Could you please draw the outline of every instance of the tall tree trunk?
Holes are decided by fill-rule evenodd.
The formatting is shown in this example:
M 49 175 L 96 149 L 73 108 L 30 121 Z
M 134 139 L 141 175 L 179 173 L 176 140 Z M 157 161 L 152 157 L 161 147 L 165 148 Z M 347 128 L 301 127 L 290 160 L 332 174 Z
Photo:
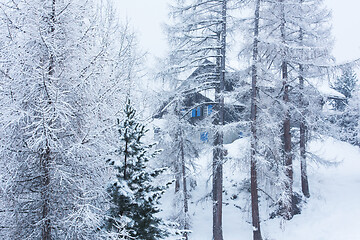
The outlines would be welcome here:
M 50 209 L 50 192 L 51 194 L 50 185 L 50 150 L 48 146 L 45 151 L 41 156 L 40 162 L 42 170 L 42 182 L 43 186 L 41 191 L 42 205 L 42 215 L 41 215 L 43 223 L 42 228 L 41 240 L 51 240 L 51 230 Z
M 179 166 L 178 162 L 176 162 L 174 163 L 175 173 L 175 194 L 179 192 L 180 190 L 180 186 L 181 178 Z M 177 161 L 178 161 L 177 157 L 176 160 Z
M 41 236 L 42 240 L 52 240 L 51 228 L 52 230 L 50 215 L 50 196 L 51 192 L 50 185 L 51 180 L 50 175 L 50 167 L 51 158 L 50 153 L 51 155 L 50 147 L 48 143 L 46 143 L 46 149 L 44 149 L 44 153 L 42 153 L 40 159 L 40 163 L 42 170 L 42 182 L 43 186 L 41 191 L 42 205 L 42 219 L 43 223 Z M 50 21 L 49 32 L 52 39 L 55 31 L 56 11 L 55 13 L 56 0 L 52 0 L 51 4 Z M 55 70 L 53 53 L 50 53 L 48 71 L 48 75 L 44 81 L 44 86 L 46 90 L 46 80 L 47 81 L 51 81 L 53 75 Z M 46 91 L 48 95 L 47 96 L 47 104 L 53 104 L 52 100 L 48 92 Z M 47 134 L 45 131 L 45 137 Z
M 304 84 L 303 71 L 304 73 L 303 65 L 299 63 L 299 75 L 300 97 L 301 114 L 300 119 L 300 148 L 301 170 L 301 179 L 302 191 L 305 197 L 309 198 L 310 196 L 308 180 L 307 172 L 306 151 L 306 131 L 307 131 L 305 115 L 305 110 L 304 89 Z M 303 30 L 304 29 L 300 28 L 300 35 L 299 37 L 300 43 L 302 46 L 303 38 Z M 300 4 L 302 4 L 304 0 L 300 0 Z
M 289 90 L 287 74 L 287 62 L 282 62 L 282 73 L 284 93 L 283 98 L 284 104 L 286 108 L 285 117 L 283 124 L 284 151 L 285 163 L 285 176 L 286 174 L 285 188 L 286 194 L 288 198 L 288 202 L 286 204 L 286 209 L 285 218 L 289 220 L 291 219 L 293 215 L 292 203 L 293 189 L 292 191 L 293 177 L 292 155 L 290 126 L 290 122 L 289 97 Z
M 257 0 L 256 3 L 255 10 L 254 33 L 253 51 L 252 80 L 252 84 L 251 95 L 252 93 L 251 102 L 251 164 L 251 199 L 252 213 L 253 235 L 253 240 L 262 240 L 260 225 L 258 194 L 257 171 L 257 160 L 256 156 L 257 148 L 257 103 L 258 99 L 257 92 L 258 92 L 257 85 L 258 74 L 257 70 L 258 58 L 258 45 L 260 5 L 260 0 Z
M 300 148 L 301 168 L 301 179 L 302 191 L 305 197 L 309 198 L 310 196 L 308 180 L 307 172 L 306 151 L 306 133 L 307 129 L 304 115 L 305 113 L 302 109 L 301 113 L 300 126 Z M 303 99 L 303 77 L 300 77 L 300 86 L 302 101 Z M 301 73 L 302 66 L 300 66 L 300 71 Z M 303 103 L 303 101 L 300 102 Z
M 128 150 L 129 152 L 128 147 L 128 142 L 126 139 L 125 143 L 124 156 L 124 171 L 123 176 L 124 174 L 124 180 L 127 180 L 127 162 Z M 125 129 L 125 136 L 127 136 L 128 129 Z
M 185 157 L 184 148 L 184 143 L 183 136 L 182 131 L 180 136 L 181 138 L 180 151 L 181 157 L 182 177 L 183 187 L 184 207 L 184 228 L 185 232 L 184 232 L 183 236 L 185 240 L 188 240 L 188 236 L 189 224 L 188 220 L 189 216 L 188 201 L 187 182 L 186 169 Z
M 284 48 L 283 56 L 283 60 L 281 68 L 283 85 L 283 100 L 285 108 L 285 114 L 283 124 L 283 130 L 284 152 L 284 158 L 286 180 L 285 183 L 285 191 L 288 199 L 286 200 L 289 202 L 284 203 L 286 208 L 286 212 L 284 214 L 285 219 L 291 220 L 293 213 L 292 200 L 293 192 L 292 188 L 293 180 L 292 152 L 292 146 L 290 128 L 291 128 L 290 123 L 291 118 L 289 104 L 289 94 L 288 71 L 288 64 L 286 59 L 287 53 Z M 281 0 L 282 5 L 281 6 L 282 15 L 281 18 L 281 34 L 284 45 L 285 45 L 286 36 L 285 31 L 285 26 L 286 22 L 285 17 L 285 11 L 284 0 Z
M 223 178 L 223 165 L 222 167 L 223 161 L 223 149 L 222 147 L 223 137 L 222 133 L 215 133 L 213 160 L 213 240 L 223 240 L 222 227 L 222 200 Z
M 181 184 L 182 172 L 181 165 L 183 164 L 182 160 L 182 156 L 184 153 L 183 134 L 183 130 L 180 124 L 177 129 L 176 127 L 176 134 L 175 138 L 178 143 L 179 141 L 180 153 L 180 158 L 179 155 L 177 155 L 175 157 L 174 167 L 175 175 L 175 194 L 177 194 L 180 190 Z M 175 108 L 178 109 L 181 107 L 179 106 L 183 106 L 183 103 L 181 104 L 177 102 L 176 103 Z M 176 111 L 177 116 L 181 116 L 182 115 L 180 111 Z
M 223 145 L 223 131 L 222 127 L 224 124 L 224 97 L 223 95 L 225 83 L 225 70 L 226 36 L 226 18 L 227 0 L 222 0 L 222 28 L 218 35 L 219 43 L 220 43 L 219 56 L 217 59 L 217 72 L 219 76 L 219 84 L 215 90 L 215 100 L 217 103 L 218 112 L 215 118 L 215 124 L 219 127 L 215 133 L 214 141 L 213 160 L 213 240 L 223 240 L 222 225 L 222 202 L 223 180 L 223 160 L 224 156 Z

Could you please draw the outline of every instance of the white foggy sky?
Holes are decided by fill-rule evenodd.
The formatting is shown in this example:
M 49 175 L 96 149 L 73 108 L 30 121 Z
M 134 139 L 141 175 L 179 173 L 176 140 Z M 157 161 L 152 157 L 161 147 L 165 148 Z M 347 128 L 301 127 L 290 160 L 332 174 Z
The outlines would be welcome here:
M 137 33 L 140 47 L 144 50 L 149 52 L 150 56 L 156 56 L 160 57 L 165 53 L 167 46 L 166 37 L 162 30 L 161 24 L 167 20 L 168 14 L 168 4 L 169 0 L 116 0 L 118 4 L 121 17 L 121 19 L 129 19 L 131 24 Z M 325 5 L 333 12 L 333 35 L 335 39 L 335 43 L 333 53 L 338 62 L 342 62 L 360 58 L 360 0 L 325 0 Z
M 329 9 L 331 9 L 333 14 L 333 35 L 335 39 L 335 44 L 333 53 L 339 62 L 343 61 L 352 60 L 360 57 L 360 1 L 356 0 L 325 0 L 326 3 Z

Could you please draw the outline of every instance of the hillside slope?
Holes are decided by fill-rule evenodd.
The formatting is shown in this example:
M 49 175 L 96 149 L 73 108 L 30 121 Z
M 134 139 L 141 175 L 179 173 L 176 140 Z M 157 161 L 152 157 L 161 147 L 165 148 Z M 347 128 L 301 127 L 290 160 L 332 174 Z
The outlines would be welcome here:
M 323 141 L 313 141 L 310 145 L 310 152 L 321 159 L 332 164 L 323 164 L 319 162 L 311 162 L 308 167 L 311 197 L 303 206 L 302 214 L 296 216 L 290 221 L 284 221 L 280 218 L 268 219 L 270 212 L 266 212 L 263 206 L 262 211 L 262 231 L 264 239 L 273 240 L 360 240 L 360 232 L 357 228 L 360 224 L 360 148 L 330 138 Z M 228 155 L 232 160 L 227 161 L 224 168 L 224 184 L 223 231 L 225 240 L 233 240 L 252 239 L 252 232 L 250 210 L 250 199 L 248 195 L 237 195 L 241 186 L 240 182 L 248 176 L 245 162 L 248 145 L 248 139 L 241 139 L 226 147 L 228 151 Z M 198 161 L 199 165 L 197 171 L 194 175 L 197 181 L 197 186 L 191 193 L 191 202 L 190 207 L 192 232 L 189 239 L 198 240 L 212 240 L 212 215 L 210 166 L 211 160 L 211 151 L 207 151 Z M 172 212 L 171 203 L 172 193 L 166 193 L 164 200 L 164 214 L 168 215 Z M 294 189 L 299 192 L 300 186 L 299 163 L 295 161 Z

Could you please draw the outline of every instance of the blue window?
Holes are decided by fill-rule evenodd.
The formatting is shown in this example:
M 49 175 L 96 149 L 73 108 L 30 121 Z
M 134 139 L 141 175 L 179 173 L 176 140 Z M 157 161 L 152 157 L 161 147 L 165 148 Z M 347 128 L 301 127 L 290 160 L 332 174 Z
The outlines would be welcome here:
M 196 109 L 192 109 L 191 116 L 192 117 L 196 117 Z
M 197 110 L 197 115 L 198 117 L 201 116 L 201 107 L 198 107 Z
M 208 140 L 208 132 L 204 131 L 205 132 L 201 132 L 200 135 L 200 140 L 203 142 L 207 142 Z
M 207 113 L 209 116 L 212 112 L 213 106 L 212 105 L 208 105 L 207 108 Z

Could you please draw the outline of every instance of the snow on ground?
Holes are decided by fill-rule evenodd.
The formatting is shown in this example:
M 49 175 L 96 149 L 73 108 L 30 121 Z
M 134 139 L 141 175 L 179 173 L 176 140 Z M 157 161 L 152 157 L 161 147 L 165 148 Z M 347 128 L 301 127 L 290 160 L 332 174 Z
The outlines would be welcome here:
M 326 161 L 336 163 L 328 166 L 314 162 L 309 163 L 308 169 L 311 197 L 302 209 L 302 214 L 296 216 L 290 221 L 284 221 L 279 218 L 263 221 L 261 225 L 264 239 L 273 240 L 360 240 L 360 232 L 357 228 L 360 224 L 360 148 L 329 138 L 323 141 L 318 140 L 311 143 L 310 148 L 311 153 Z M 225 187 L 223 211 L 223 224 L 224 240 L 252 239 L 252 232 L 250 210 L 250 199 L 241 198 L 233 199 L 233 194 L 239 187 L 237 179 L 241 180 L 248 176 L 246 169 L 241 169 L 242 164 L 233 160 L 226 163 L 224 169 L 224 183 Z M 211 151 L 207 151 L 199 160 L 199 168 L 195 174 L 197 181 L 197 186 L 191 193 L 192 197 L 190 206 L 192 229 L 190 239 L 197 240 L 212 240 L 212 211 L 211 196 L 205 197 L 211 190 L 211 170 L 210 166 L 211 158 Z M 236 158 L 243 162 L 248 146 L 248 140 L 240 139 L 227 146 L 229 157 Z M 167 193 L 164 199 L 166 203 L 164 214 L 171 212 L 171 194 Z M 295 171 L 294 189 L 299 191 L 300 187 L 299 173 Z M 295 162 L 294 169 L 299 169 L 299 164 Z M 263 219 L 269 213 L 261 213 Z
M 360 152 L 358 148 L 342 142 L 329 138 L 324 141 L 315 141 L 310 144 L 310 151 L 323 159 L 339 163 L 338 167 L 333 167 L 318 166 L 313 163 L 310 165 L 309 174 L 311 197 L 304 209 L 301 215 L 295 216 L 293 220 L 285 223 L 285 230 L 283 231 L 278 228 L 279 220 L 270 222 L 264 226 L 267 233 L 272 237 L 268 239 L 285 240 L 291 239 L 328 240 L 360 240 L 360 233 L 357 229 L 360 225 Z

